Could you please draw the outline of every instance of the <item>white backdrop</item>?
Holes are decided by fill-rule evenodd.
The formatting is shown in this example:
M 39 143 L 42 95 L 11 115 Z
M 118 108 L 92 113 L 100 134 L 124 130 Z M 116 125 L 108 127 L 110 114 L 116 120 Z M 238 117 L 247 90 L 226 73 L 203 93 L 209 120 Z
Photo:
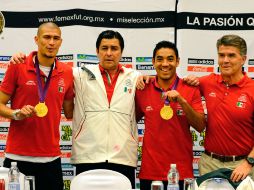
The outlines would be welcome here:
M 95 43 L 97 37 L 100 32 L 107 29 L 111 29 L 119 31 L 123 36 L 125 40 L 125 48 L 121 62 L 146 74 L 156 74 L 152 67 L 151 58 L 153 49 L 156 43 L 162 40 L 176 41 L 180 55 L 180 65 L 177 71 L 180 76 L 184 76 L 188 74 L 195 74 L 199 76 L 218 71 L 216 48 L 216 40 L 223 35 L 231 33 L 238 34 L 246 39 L 248 47 L 248 59 L 243 69 L 252 77 L 254 76 L 254 16 L 253 12 L 254 0 L 180 0 L 176 7 L 176 0 L 148 0 L 144 1 L 128 0 L 74 0 L 70 1 L 66 0 L 46 0 L 42 1 L 36 0 L 0 0 L 0 82 L 1 81 L 7 68 L 7 64 L 12 54 L 21 51 L 27 53 L 37 48 L 33 40 L 39 24 L 48 21 L 53 21 L 60 26 L 62 30 L 63 42 L 58 58 L 64 62 L 75 67 L 84 64 L 97 63 Z M 69 163 L 71 144 L 71 121 L 67 121 L 63 116 L 59 129 L 61 133 L 62 164 L 65 183 L 65 190 L 69 189 L 70 181 L 75 173 L 75 169 Z M 194 174 L 198 177 L 197 164 L 200 155 L 203 150 L 203 140 L 205 133 L 200 134 L 192 130 L 193 143 L 194 147 Z M 0 117 L 0 162 L 4 157 L 4 153 L 6 139 L 8 131 L 9 121 Z M 140 143 L 139 152 L 139 166 L 141 157 L 141 148 L 144 130 L 143 121 L 138 124 L 139 130 L 139 139 Z M 139 187 L 138 180 L 137 181 L 137 187 Z M 139 171 L 138 166 L 137 175 Z M 3 25 L 3 31 L 1 31 Z
M 236 0 L 180 0 L 178 4 L 177 11 L 178 26 L 177 27 L 177 43 L 181 59 L 181 65 L 178 70 L 183 76 L 190 73 L 195 74 L 200 76 L 208 74 L 211 72 L 218 72 L 216 46 L 216 42 L 222 35 L 229 34 L 238 34 L 246 40 L 248 48 L 248 58 L 244 67 L 244 71 L 249 72 L 250 77 L 254 76 L 253 66 L 254 52 L 254 40 L 253 36 L 254 32 L 254 16 L 253 12 L 254 0 L 244 0 L 240 1 Z
M 0 11 L 3 15 L 6 23 L 0 36 L 0 81 L 1 81 L 7 68 L 8 61 L 13 54 L 21 51 L 27 53 L 37 48 L 34 42 L 33 38 L 36 34 L 38 25 L 43 22 L 48 21 L 53 21 L 61 27 L 62 31 L 63 42 L 58 58 L 67 63 L 75 67 L 82 64 L 97 63 L 95 42 L 99 33 L 104 30 L 109 29 L 117 30 L 123 35 L 125 42 L 122 63 L 139 70 L 143 73 L 150 74 L 155 74 L 151 61 L 152 52 L 156 43 L 162 40 L 167 40 L 174 41 L 175 32 L 174 23 L 175 9 L 176 5 L 175 0 L 160 0 L 156 1 L 152 0 L 141 1 L 131 0 L 74 0 L 70 1 L 66 0 L 46 0 L 42 1 L 36 0 L 14 0 L 10 1 L 4 0 L 0 0 Z M 71 121 L 68 121 L 63 117 L 59 127 L 61 134 L 61 140 L 60 144 L 62 152 L 62 163 L 64 178 L 65 190 L 69 189 L 70 181 L 75 173 L 75 168 L 69 163 L 71 144 Z M 0 156 L 3 161 L 5 144 L 8 131 L 9 121 L 0 117 Z M 141 121 L 139 132 L 140 136 L 140 145 L 142 145 L 142 139 L 144 126 Z

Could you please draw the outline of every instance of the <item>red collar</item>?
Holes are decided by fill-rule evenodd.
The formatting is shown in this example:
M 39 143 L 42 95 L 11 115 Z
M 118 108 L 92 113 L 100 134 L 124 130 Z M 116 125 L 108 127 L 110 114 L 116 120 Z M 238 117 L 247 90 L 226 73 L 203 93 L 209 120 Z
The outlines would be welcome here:
M 152 80 L 154 81 L 152 81 L 155 87 L 155 88 L 160 89 L 161 89 L 161 88 L 158 83 L 158 76 L 156 75 L 155 79 Z M 174 84 L 177 77 L 177 74 L 174 79 L 168 88 L 169 89 L 162 89 L 166 91 L 171 90 Z
M 123 66 L 120 64 L 118 64 L 118 66 L 117 70 L 120 72 L 124 72 Z M 99 67 L 101 74 L 105 73 L 106 70 L 99 64 Z
M 248 78 L 247 74 L 245 73 L 247 72 L 243 72 L 244 77 L 239 81 L 236 83 L 231 85 L 235 85 L 239 87 L 245 86 L 244 85 L 245 83 Z M 217 81 L 220 83 L 224 83 L 224 81 L 221 75 L 222 74 L 218 75 L 218 77 Z

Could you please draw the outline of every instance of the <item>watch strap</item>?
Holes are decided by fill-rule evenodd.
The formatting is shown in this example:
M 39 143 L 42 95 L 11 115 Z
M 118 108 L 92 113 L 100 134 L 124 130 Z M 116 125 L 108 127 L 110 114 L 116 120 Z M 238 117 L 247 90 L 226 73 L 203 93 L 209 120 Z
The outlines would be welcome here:
M 254 158 L 252 157 L 247 157 L 246 159 L 249 164 L 253 166 L 254 166 Z
M 13 111 L 12 116 L 14 120 L 20 120 L 17 115 L 19 113 L 20 113 L 21 110 L 19 109 L 17 109 Z

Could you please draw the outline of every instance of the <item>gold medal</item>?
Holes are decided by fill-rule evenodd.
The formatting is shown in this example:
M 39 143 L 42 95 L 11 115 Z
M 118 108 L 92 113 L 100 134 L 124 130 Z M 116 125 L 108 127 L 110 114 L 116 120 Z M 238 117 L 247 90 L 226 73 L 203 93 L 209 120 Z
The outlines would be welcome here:
M 172 118 L 173 116 L 173 109 L 168 105 L 164 105 L 162 109 L 161 107 L 160 114 L 161 118 L 165 119 L 163 120 L 168 120 Z
M 38 117 L 43 117 L 47 115 L 48 111 L 48 109 L 45 103 L 46 102 L 42 102 L 38 103 L 35 107 L 36 113 Z

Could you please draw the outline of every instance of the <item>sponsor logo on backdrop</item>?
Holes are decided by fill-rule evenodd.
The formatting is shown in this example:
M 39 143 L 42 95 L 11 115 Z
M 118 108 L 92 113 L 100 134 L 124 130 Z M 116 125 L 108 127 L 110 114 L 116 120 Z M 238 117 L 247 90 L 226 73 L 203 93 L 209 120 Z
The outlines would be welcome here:
M 200 159 L 200 157 L 196 157 L 198 158 L 193 158 L 193 163 L 198 164 L 198 163 Z
M 64 180 L 64 190 L 70 190 L 70 188 L 71 180 Z
M 11 58 L 11 56 L 0 56 L 0 61 L 7 61 L 8 62 Z
M 0 127 L 0 132 L 8 132 L 9 127 Z
M 8 67 L 8 63 L 6 63 L 0 62 L 0 69 L 7 69 Z
M 200 151 L 194 150 L 193 152 L 193 156 L 201 156 L 202 155 L 203 151 L 198 150 Z
M 147 62 L 151 63 L 152 61 L 152 57 L 136 57 L 136 62 Z
M 121 63 L 126 62 L 132 62 L 132 57 L 122 57 L 120 60 Z
M 254 65 L 254 59 L 249 59 L 248 64 L 249 65 Z
M 77 63 L 77 67 L 84 67 L 86 65 L 96 65 L 99 63 L 97 62 L 84 62 L 78 61 Z
M 194 175 L 194 177 L 198 177 L 199 175 L 199 170 L 198 169 L 194 169 L 193 171 Z
M 74 166 L 68 163 L 62 163 L 61 165 L 63 169 L 66 168 L 74 168 Z
M 139 70 L 154 70 L 154 68 L 152 64 L 145 64 L 139 65 L 140 64 L 136 65 L 136 69 Z
M 205 131 L 202 131 L 200 134 L 200 135 L 203 139 L 204 140 L 206 132 L 205 134 Z M 203 146 L 203 145 L 204 144 L 200 145 Z
M 187 70 L 191 72 L 212 72 L 214 71 L 214 67 L 208 66 L 206 65 L 214 65 L 214 59 L 202 59 L 192 58 L 188 58 L 188 63 Z
M 152 64 L 151 65 L 152 61 L 152 57 L 136 57 L 136 62 L 137 62 L 136 66 L 136 70 L 154 70 L 154 68 Z M 143 63 L 144 64 L 139 64 L 139 63 Z
M 193 130 L 191 132 L 192 136 L 192 140 L 193 142 L 197 142 L 198 141 L 198 137 L 197 133 Z
M 62 152 L 61 154 L 61 158 L 70 158 L 71 157 L 71 153 L 69 152 Z
M 214 72 L 214 67 L 200 66 L 188 66 L 187 69 L 188 71 L 193 72 Z
M 0 150 L 5 150 L 6 145 L 0 145 Z
M 62 125 L 61 128 L 62 133 L 63 131 L 63 135 L 61 135 L 61 140 L 64 141 L 70 141 L 71 139 L 72 134 L 72 130 L 70 125 Z
M 5 153 L 4 152 L 0 152 L 0 158 L 5 158 Z
M 188 64 L 195 64 L 210 65 L 214 65 L 214 59 L 200 59 L 192 58 L 188 58 Z
M 0 35 L 2 33 L 5 26 L 5 19 L 1 11 L 0 14 Z
M 142 146 L 138 146 L 138 161 L 141 161 L 142 157 Z
M 98 59 L 96 55 L 92 55 L 82 54 L 77 54 L 77 59 L 88 60 L 98 61 Z
M 57 55 L 57 59 L 60 60 L 73 60 L 73 56 L 74 58 L 73 54 L 70 54 L 66 55 Z
M 213 13 L 200 13 L 186 12 L 182 12 L 184 13 L 179 13 L 178 16 L 177 28 L 182 29 L 192 29 L 213 30 L 253 30 L 253 25 L 254 21 L 253 17 L 253 13 L 246 13 L 242 14 L 236 13 L 229 13 L 225 14 L 217 13 L 211 14 Z
M 60 150 L 64 151 L 69 150 L 71 150 L 71 145 L 60 145 Z
M 254 72 L 254 67 L 248 67 L 248 72 Z
M 144 129 L 138 129 L 138 135 L 144 135 Z
M 5 73 L 0 73 L 0 80 L 2 81 L 5 75 Z
M 63 176 L 74 176 L 74 171 L 72 170 L 63 170 L 62 172 Z
M 0 134 L 0 140 L 5 140 L 3 141 L 7 140 L 7 134 Z

